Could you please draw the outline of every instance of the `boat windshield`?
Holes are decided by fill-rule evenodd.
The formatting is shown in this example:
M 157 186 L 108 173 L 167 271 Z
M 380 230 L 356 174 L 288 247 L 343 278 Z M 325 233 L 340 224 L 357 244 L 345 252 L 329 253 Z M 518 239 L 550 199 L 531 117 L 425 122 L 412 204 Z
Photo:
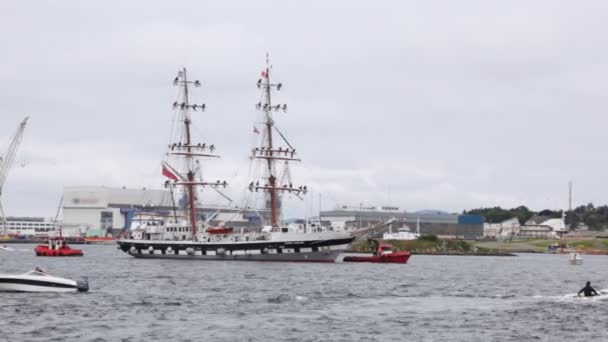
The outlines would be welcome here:
M 47 274 L 44 270 L 39 267 L 36 267 L 35 269 L 28 272 L 25 274 L 34 275 L 47 275 Z

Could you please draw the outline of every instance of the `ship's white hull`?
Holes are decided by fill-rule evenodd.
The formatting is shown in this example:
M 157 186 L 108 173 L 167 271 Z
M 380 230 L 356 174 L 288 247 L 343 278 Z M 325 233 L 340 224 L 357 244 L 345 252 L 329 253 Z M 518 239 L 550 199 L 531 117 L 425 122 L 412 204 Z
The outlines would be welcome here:
M 353 238 L 341 236 L 333 239 L 315 240 L 299 239 L 301 240 L 224 242 L 204 242 L 149 240 L 118 240 L 119 248 L 125 252 L 137 258 L 162 259 L 244 261 L 271 261 L 294 262 L 334 262 L 340 253 L 352 242 Z

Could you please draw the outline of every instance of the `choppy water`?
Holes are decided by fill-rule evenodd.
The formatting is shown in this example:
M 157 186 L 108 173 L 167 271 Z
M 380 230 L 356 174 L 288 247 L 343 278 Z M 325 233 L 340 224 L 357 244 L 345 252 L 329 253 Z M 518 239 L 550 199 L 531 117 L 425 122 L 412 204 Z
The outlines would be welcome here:
M 298 341 L 608 341 L 608 302 L 564 298 L 565 294 L 575 292 L 589 279 L 597 289 L 608 288 L 608 256 L 585 256 L 583 266 L 570 266 L 565 255 L 523 255 L 516 257 L 413 256 L 408 265 L 354 264 L 317 264 L 143 260 L 132 258 L 111 246 L 84 246 L 84 258 L 43 258 L 33 256 L 33 246 L 12 245 L 20 251 L 10 252 L 0 251 L 0 273 L 21 272 L 40 266 L 51 273 L 68 277 L 89 276 L 91 292 L 83 294 L 36 294 L 0 293 L 0 341 Z

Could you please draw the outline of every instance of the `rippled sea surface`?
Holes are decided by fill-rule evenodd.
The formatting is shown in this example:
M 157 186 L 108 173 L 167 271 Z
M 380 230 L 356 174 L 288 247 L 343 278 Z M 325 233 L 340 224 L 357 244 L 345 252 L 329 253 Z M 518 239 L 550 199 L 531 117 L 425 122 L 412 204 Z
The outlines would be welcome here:
M 81 258 L 35 258 L 32 245 L 12 245 L 16 252 L 0 251 L 0 273 L 21 273 L 39 266 L 54 274 L 73 278 L 88 276 L 91 292 L 80 294 L 42 294 L 0 293 L 0 341 L 399 341 L 608 341 L 608 302 L 564 297 L 570 293 L 577 292 L 588 279 L 598 290 L 608 288 L 608 256 L 584 256 L 584 265 L 570 266 L 566 255 L 522 255 L 514 257 L 413 256 L 408 265 L 368 264 L 317 264 L 152 260 L 139 260 L 122 253 L 113 246 L 82 246 L 85 256 Z

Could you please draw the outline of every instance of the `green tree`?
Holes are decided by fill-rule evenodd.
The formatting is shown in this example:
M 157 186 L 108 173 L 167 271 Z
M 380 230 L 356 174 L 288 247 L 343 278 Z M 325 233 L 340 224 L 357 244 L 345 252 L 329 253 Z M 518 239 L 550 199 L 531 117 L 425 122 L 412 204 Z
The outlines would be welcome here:
M 484 208 L 473 209 L 468 211 L 464 210 L 463 214 L 479 215 L 484 217 L 486 222 L 491 223 L 499 223 L 514 217 L 517 217 L 520 223 L 523 224 L 533 216 L 534 212 L 530 211 L 527 207 L 523 205 L 512 209 L 504 209 L 500 207 Z
M 472 209 L 463 211 L 464 214 L 478 215 L 483 216 L 486 222 L 491 223 L 498 223 L 511 218 L 516 217 L 523 226 L 532 216 L 536 214 L 554 218 L 561 218 L 563 214 L 563 210 L 556 210 L 546 209 L 542 210 L 537 213 L 528 209 L 527 207 L 522 205 L 511 209 L 504 209 L 500 207 L 493 207 Z M 593 230 L 603 230 L 608 228 L 608 205 L 596 206 L 592 203 L 579 206 L 566 213 L 566 224 L 570 229 L 574 229 L 581 223 L 583 223 Z

